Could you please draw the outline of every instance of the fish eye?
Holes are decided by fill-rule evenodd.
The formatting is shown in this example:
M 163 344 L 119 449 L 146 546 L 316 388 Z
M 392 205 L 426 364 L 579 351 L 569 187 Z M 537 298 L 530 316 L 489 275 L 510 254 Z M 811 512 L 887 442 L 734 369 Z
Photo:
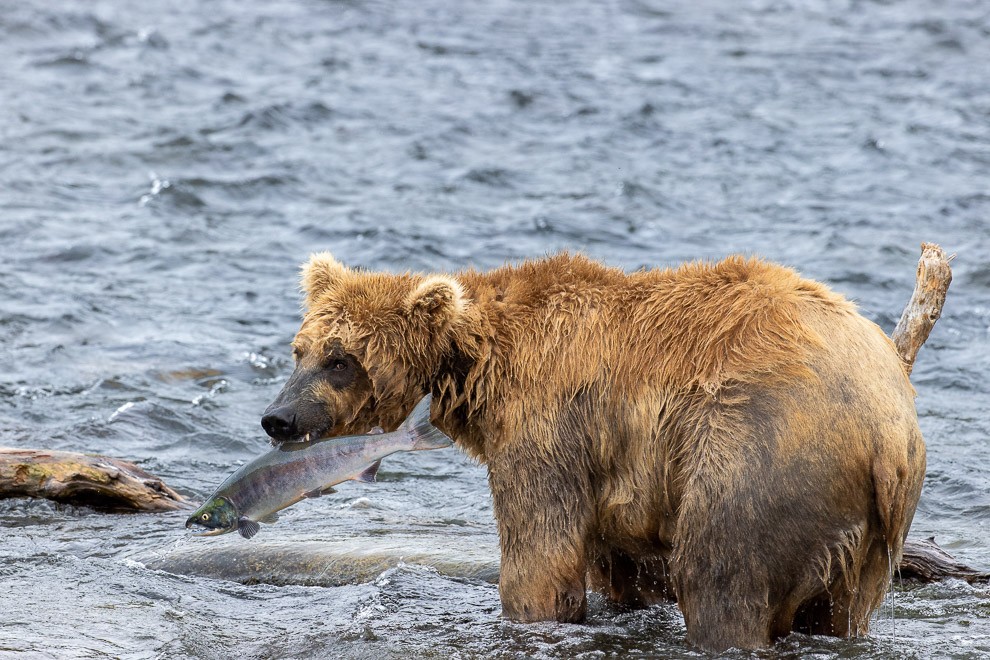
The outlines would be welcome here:
M 203 513 L 201 517 L 201 518 L 203 521 L 207 521 L 211 518 L 210 513 Z

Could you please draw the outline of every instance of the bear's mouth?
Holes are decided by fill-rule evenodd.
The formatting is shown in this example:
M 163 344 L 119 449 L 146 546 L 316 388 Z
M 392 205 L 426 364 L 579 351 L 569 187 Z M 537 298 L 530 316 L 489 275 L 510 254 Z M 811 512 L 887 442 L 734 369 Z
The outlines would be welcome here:
M 299 437 L 298 442 L 303 442 L 305 443 L 319 441 L 332 437 L 329 432 L 329 429 L 325 429 L 320 431 L 312 431 L 305 434 L 300 438 Z
M 323 440 L 332 437 L 331 432 L 334 427 L 332 418 L 329 423 L 318 428 L 304 433 L 299 433 L 289 438 L 281 439 L 269 438 L 270 443 L 274 448 L 287 443 L 308 443 Z

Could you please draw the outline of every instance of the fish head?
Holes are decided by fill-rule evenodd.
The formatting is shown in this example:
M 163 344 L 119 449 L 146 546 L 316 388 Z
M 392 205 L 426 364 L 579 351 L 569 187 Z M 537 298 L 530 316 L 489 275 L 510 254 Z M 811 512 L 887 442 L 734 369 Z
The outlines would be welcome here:
M 451 276 L 377 273 L 347 268 L 325 253 L 314 255 L 303 268 L 302 287 L 306 297 L 303 323 L 293 342 L 294 370 L 262 418 L 262 425 L 275 444 L 315 440 L 328 436 L 363 434 L 376 425 L 394 431 L 426 392 L 425 384 L 446 365 L 457 362 L 453 368 L 466 369 L 465 361 L 451 355 L 453 331 L 469 304 L 459 282 Z
M 208 530 L 199 535 L 208 536 L 221 534 L 237 530 L 239 515 L 236 507 L 231 501 L 224 497 L 214 497 L 207 501 L 187 519 L 186 528 L 200 527 Z

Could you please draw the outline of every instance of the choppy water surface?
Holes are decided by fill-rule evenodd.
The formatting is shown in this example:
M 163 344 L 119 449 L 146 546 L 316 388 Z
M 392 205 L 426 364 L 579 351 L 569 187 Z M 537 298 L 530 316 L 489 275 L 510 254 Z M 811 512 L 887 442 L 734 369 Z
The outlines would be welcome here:
M 105 453 L 134 460 L 192 498 L 200 499 L 237 465 L 267 448 L 258 419 L 290 370 L 287 345 L 298 323 L 297 268 L 311 250 L 328 249 L 350 265 L 398 271 L 487 267 L 564 248 L 582 251 L 629 269 L 741 252 L 766 255 L 834 285 L 889 331 L 910 294 L 920 241 L 932 240 L 959 254 L 945 312 L 914 370 L 921 424 L 929 445 L 929 473 L 912 536 L 932 536 L 964 562 L 990 568 L 990 389 L 984 376 L 990 368 L 990 10 L 984 2 L 810 0 L 546 2 L 499 0 L 483 3 L 298 0 L 133 2 L 7 2 L 0 19 L 0 444 Z M 682 643 L 684 623 L 673 605 L 626 613 L 593 597 L 587 625 L 518 625 L 498 619 L 497 542 L 484 471 L 453 450 L 389 458 L 378 485 L 345 484 L 338 494 L 298 505 L 252 541 L 338 548 L 345 561 L 258 563 L 256 584 L 153 568 L 195 546 L 246 544 L 241 538 L 188 539 L 181 514 L 126 516 L 25 501 L 0 502 L 0 655 L 43 657 L 522 657 L 697 656 Z M 878 615 L 871 637 L 850 641 L 792 636 L 759 657 L 986 657 L 990 652 L 990 590 L 957 582 L 898 591 Z

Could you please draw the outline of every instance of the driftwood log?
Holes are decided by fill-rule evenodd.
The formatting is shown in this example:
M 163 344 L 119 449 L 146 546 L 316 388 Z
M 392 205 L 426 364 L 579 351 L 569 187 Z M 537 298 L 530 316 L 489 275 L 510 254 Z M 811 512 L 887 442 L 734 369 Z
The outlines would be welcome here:
M 922 243 L 914 292 L 891 337 L 908 373 L 911 373 L 918 351 L 927 339 L 932 329 L 939 318 L 952 277 L 950 263 L 953 257 L 947 257 L 941 247 L 932 243 Z M 990 573 L 980 572 L 959 563 L 935 544 L 933 537 L 925 541 L 909 539 L 904 544 L 902 558 L 898 568 L 900 576 L 905 579 L 923 582 L 932 582 L 950 578 L 957 578 L 972 583 L 990 581 Z
M 110 511 L 132 511 L 163 512 L 189 507 L 187 500 L 167 486 L 163 482 L 132 463 L 120 459 L 69 452 L 32 449 L 0 448 L 0 499 L 20 497 L 45 498 L 56 502 L 87 506 Z
M 902 559 L 898 567 L 898 574 L 902 579 L 926 583 L 952 578 L 963 580 L 971 584 L 990 582 L 990 572 L 980 572 L 959 562 L 935 544 L 934 537 L 924 540 L 909 539 L 905 542 Z
M 918 265 L 914 292 L 891 337 L 901 358 L 910 374 L 919 349 L 927 339 L 931 330 L 941 315 L 942 309 L 952 277 L 949 263 L 955 256 L 947 257 L 941 247 L 932 243 L 921 243 L 922 254 Z

